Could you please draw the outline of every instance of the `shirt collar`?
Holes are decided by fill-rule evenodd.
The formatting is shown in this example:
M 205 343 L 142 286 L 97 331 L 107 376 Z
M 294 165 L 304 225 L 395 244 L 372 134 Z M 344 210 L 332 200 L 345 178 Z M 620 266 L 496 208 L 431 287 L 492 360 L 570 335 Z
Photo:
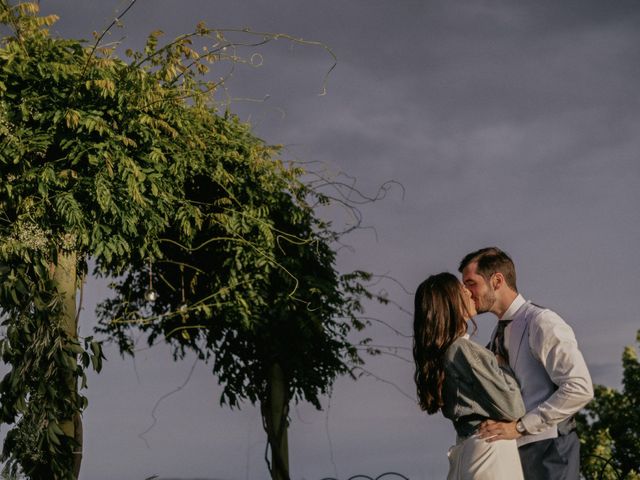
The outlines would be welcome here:
M 515 314 L 520 308 L 520 307 L 526 303 L 526 301 L 522 295 L 518 294 L 504 314 L 499 320 L 501 321 L 508 320 L 512 320 Z

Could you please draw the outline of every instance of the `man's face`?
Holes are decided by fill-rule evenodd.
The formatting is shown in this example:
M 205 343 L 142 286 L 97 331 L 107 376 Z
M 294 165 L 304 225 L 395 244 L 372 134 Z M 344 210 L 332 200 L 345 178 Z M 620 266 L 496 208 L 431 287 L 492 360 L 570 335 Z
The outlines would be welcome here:
M 481 275 L 477 273 L 477 262 L 473 262 L 463 269 L 462 274 L 462 279 L 465 286 L 471 293 L 471 297 L 479 314 L 491 311 L 493 306 L 496 301 L 496 295 L 492 285 Z

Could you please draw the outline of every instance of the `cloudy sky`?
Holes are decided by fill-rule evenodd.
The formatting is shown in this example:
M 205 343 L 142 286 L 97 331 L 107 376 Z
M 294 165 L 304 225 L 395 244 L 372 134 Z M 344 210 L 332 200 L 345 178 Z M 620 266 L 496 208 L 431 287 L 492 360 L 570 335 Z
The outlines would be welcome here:
M 138 47 L 148 31 L 163 29 L 168 39 L 189 31 L 202 19 L 211 27 L 249 27 L 255 31 L 278 32 L 325 43 L 337 57 L 337 65 L 323 84 L 334 60 L 322 46 L 292 44 L 283 39 L 243 53 L 262 55 L 261 67 L 239 67 L 227 81 L 230 109 L 252 123 L 257 134 L 270 143 L 284 145 L 283 158 L 307 162 L 314 171 L 355 184 L 364 195 L 374 196 L 384 182 L 395 181 L 382 200 L 361 207 L 365 225 L 376 228 L 358 231 L 345 240 L 354 248 L 341 250 L 340 269 L 360 268 L 395 278 L 411 292 L 428 274 L 455 269 L 462 255 L 481 247 L 496 244 L 510 253 L 517 264 L 520 291 L 531 300 L 555 309 L 572 325 L 596 382 L 619 387 L 621 348 L 633 342 L 638 327 L 636 276 L 640 268 L 640 162 L 640 27 L 640 6 L 634 1 L 539 1 L 279 0 L 140 0 L 107 40 Z M 150 475 L 251 480 L 268 477 L 263 455 L 265 442 L 258 411 L 249 404 L 235 412 L 218 406 L 219 390 L 208 366 L 186 361 L 174 364 L 166 347 L 140 352 L 135 362 L 122 360 L 112 348 L 102 374 L 89 377 L 82 479 L 142 479 Z M 399 309 L 371 307 L 367 314 L 384 320 L 404 336 L 374 322 L 371 334 L 377 343 L 399 348 L 368 363 L 369 375 L 355 382 L 341 378 L 320 413 L 304 403 L 291 410 L 290 440 L 292 478 L 310 480 L 397 471 L 413 479 L 442 479 L 447 469 L 446 450 L 454 441 L 453 427 L 441 417 L 421 414 L 413 398 L 412 367 L 409 357 L 411 318 Z M 101 30 L 128 5 L 128 1 L 40 0 L 42 10 L 62 16 L 54 30 L 58 35 L 86 38 Z M 94 322 L 93 304 L 108 294 L 104 283 L 89 279 L 85 293 L 82 333 L 88 335 Z M 377 286 L 408 311 L 413 298 L 393 282 L 384 280 Z M 495 319 L 480 315 L 478 341 L 486 340 Z M 329 211 L 340 222 L 351 222 L 347 215 Z

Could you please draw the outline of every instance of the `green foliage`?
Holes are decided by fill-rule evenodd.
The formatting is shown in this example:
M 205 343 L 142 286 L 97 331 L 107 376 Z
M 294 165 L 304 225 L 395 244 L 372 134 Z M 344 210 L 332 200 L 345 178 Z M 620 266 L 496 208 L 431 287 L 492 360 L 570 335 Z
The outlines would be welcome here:
M 161 338 L 173 345 L 176 358 L 191 350 L 204 360 L 212 360 L 214 373 L 223 387 L 221 402 L 234 407 L 243 401 L 263 402 L 267 394 L 269 367 L 276 362 L 280 365 L 287 381 L 289 399 L 309 401 L 320 409 L 319 395 L 327 392 L 337 375 L 348 373 L 362 361 L 349 338 L 350 333 L 366 326 L 357 318 L 362 310 L 361 299 L 372 297 L 361 282 L 371 277 L 362 271 L 340 276 L 335 269 L 335 253 L 331 247 L 336 237 L 328 225 L 317 219 L 309 202 L 317 196 L 295 178 L 296 171 L 283 183 L 283 177 L 274 174 L 273 152 L 246 131 L 244 140 L 237 144 L 233 155 L 217 155 L 236 181 L 215 180 L 216 169 L 194 176 L 187 189 L 191 203 L 203 206 L 202 225 L 189 245 L 179 224 L 168 230 L 160 248 L 162 255 L 149 271 L 141 264 L 115 286 L 116 297 L 102 304 L 99 312 L 103 331 L 116 335 L 122 352 L 134 354 L 133 334 L 137 329 L 147 333 L 150 346 Z M 151 304 L 145 297 L 150 277 L 160 298 Z M 238 133 L 228 132 L 235 138 L 242 138 Z
M 62 329 L 63 301 L 51 276 L 59 254 L 71 251 L 78 260 L 78 285 L 91 258 L 99 274 L 121 279 L 115 286 L 115 297 L 105 302 L 100 311 L 104 331 L 115 334 L 123 352 L 132 353 L 131 327 L 147 331 L 150 344 L 160 337 L 173 345 L 176 358 L 190 350 L 213 362 L 213 370 L 224 386 L 222 401 L 234 406 L 245 399 L 254 402 L 264 400 L 269 365 L 280 363 L 288 380 L 289 398 L 309 400 L 319 407 L 318 395 L 325 393 L 337 375 L 350 372 L 361 360 L 348 334 L 365 326 L 358 318 L 362 299 L 371 296 L 361 283 L 370 277 L 362 271 L 340 276 L 335 270 L 332 242 L 337 238 L 328 225 L 317 219 L 308 201 L 327 202 L 299 182 L 301 171 L 287 168 L 273 158 L 277 151 L 266 146 L 232 115 L 219 115 L 212 98 L 218 83 L 203 81 L 201 75 L 221 60 L 241 61 L 237 55 L 223 53 L 230 44 L 222 32 L 198 25 L 194 31 L 161 46 L 161 31 L 151 33 L 142 51 L 127 50 L 128 62 L 117 58 L 113 49 L 74 40 L 51 37 L 47 29 L 57 17 L 39 17 L 37 4 L 0 2 L 0 24 L 12 32 L 0 41 L 0 317 L 4 334 L 0 338 L 0 356 L 12 369 L 0 384 L 1 422 L 12 424 L 2 452 L 10 476 L 21 471 L 32 479 L 72 479 L 73 439 L 61 433 L 60 424 L 82 411 L 87 402 L 67 381 L 76 378 L 85 387 L 85 368 L 101 369 L 101 346 L 89 338 L 80 343 Z M 216 47 L 197 54 L 191 43 L 197 38 L 212 38 Z M 161 297 L 153 304 L 145 300 L 149 274 Z
M 582 471 L 586 479 L 602 479 L 606 480 L 621 478 L 632 480 L 640 479 L 640 364 L 636 350 L 631 346 L 627 346 L 622 356 L 623 372 L 623 388 L 621 392 L 598 384 L 595 388 L 595 398 L 582 412 L 578 418 L 579 433 L 582 444 Z M 640 330 L 636 339 L 640 343 Z
M 71 451 L 75 446 L 72 440 L 62 434 L 59 425 L 61 419 L 72 417 L 73 413 L 85 407 L 87 399 L 80 395 L 72 396 L 64 387 L 68 374 L 78 378 L 83 386 L 87 383 L 84 370 L 92 361 L 96 370 L 100 371 L 102 355 L 100 345 L 91 338 L 85 338 L 83 349 L 78 341 L 67 336 L 62 330 L 58 321 L 62 302 L 51 280 L 46 273 L 49 266 L 41 252 L 29 251 L 29 258 L 32 263 L 25 263 L 23 258 L 2 256 L 0 267 L 0 303 L 2 307 L 2 324 L 7 328 L 0 342 L 0 358 L 14 368 L 0 381 L 2 400 L 0 419 L 6 423 L 16 423 L 13 429 L 8 432 L 3 448 L 2 457 L 9 460 L 8 473 L 16 475 L 19 463 L 29 478 L 45 478 L 52 473 L 63 479 L 70 467 Z M 80 356 L 80 365 L 75 361 Z
M 72 251 L 78 259 L 80 277 L 86 273 L 88 258 L 95 263 L 98 274 L 128 278 L 139 277 L 150 259 L 170 265 L 196 251 L 203 255 L 212 252 L 206 276 L 188 279 L 210 298 L 200 297 L 188 307 L 211 321 L 210 297 L 225 307 L 214 312 L 225 315 L 229 326 L 237 321 L 249 327 L 254 320 L 248 306 L 256 297 L 240 295 L 238 288 L 253 281 L 273 268 L 276 241 L 269 209 L 261 200 L 288 189 L 296 174 L 270 159 L 267 148 L 231 115 L 219 116 L 210 98 L 216 86 L 197 77 L 221 56 L 215 52 L 200 56 L 189 46 L 193 38 L 214 35 L 201 24 L 194 32 L 159 47 L 160 32 L 151 33 L 143 52 L 128 52 L 130 63 L 116 58 L 113 49 L 50 36 L 47 29 L 57 18 L 39 17 L 37 4 L 0 2 L 0 25 L 8 27 L 12 33 L 0 41 L 0 283 L 1 355 L 12 371 L 0 382 L 1 422 L 12 424 L 2 454 L 10 474 L 21 470 L 31 478 L 72 478 L 71 462 L 74 440 L 59 433 L 59 423 L 83 410 L 87 401 L 63 380 L 74 374 L 84 387 L 84 369 L 90 365 L 99 370 L 102 356 L 99 344 L 88 340 L 82 346 L 61 329 L 61 299 L 50 276 L 60 251 Z M 190 330 L 182 329 L 179 334 L 189 347 Z
M 29 478 L 70 478 L 73 439 L 60 434 L 59 423 L 83 409 L 87 401 L 64 381 L 71 373 L 84 383 L 84 368 L 91 362 L 98 368 L 102 353 L 94 342 L 88 352 L 61 330 L 61 301 L 51 278 L 51 270 L 61 249 L 74 250 L 82 258 L 93 257 L 104 272 L 120 272 L 131 255 L 147 255 L 153 245 L 146 240 L 167 223 L 179 185 L 164 179 L 172 167 L 152 156 L 158 149 L 169 151 L 177 145 L 156 132 L 175 116 L 163 102 L 141 110 L 138 103 L 150 101 L 145 91 L 159 90 L 151 77 L 107 56 L 93 60 L 87 48 L 77 41 L 50 38 L 44 27 L 53 23 L 55 17 L 39 18 L 36 4 L 11 5 L 0 2 L 0 22 L 13 28 L 14 35 L 4 38 L 0 46 L 0 171 L 3 179 L 0 188 L 0 303 L 5 334 L 1 340 L 2 360 L 13 368 L 0 384 L 1 422 L 15 424 L 7 435 L 2 455 L 12 473 L 21 468 Z M 81 271 L 87 269 L 81 260 Z

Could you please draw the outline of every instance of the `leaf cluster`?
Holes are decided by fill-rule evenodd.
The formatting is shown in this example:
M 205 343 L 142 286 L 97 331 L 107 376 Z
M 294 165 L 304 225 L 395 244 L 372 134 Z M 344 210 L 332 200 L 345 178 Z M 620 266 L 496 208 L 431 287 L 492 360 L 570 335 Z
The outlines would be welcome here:
M 177 226 L 167 231 L 160 248 L 162 256 L 151 268 L 140 265 L 114 286 L 116 296 L 102 304 L 99 311 L 103 330 L 117 337 L 122 352 L 133 354 L 135 350 L 134 335 L 136 331 L 146 332 L 149 346 L 161 339 L 173 345 L 176 358 L 192 350 L 202 359 L 212 361 L 214 373 L 223 387 L 221 402 L 237 407 L 241 401 L 260 402 L 267 396 L 269 368 L 275 363 L 279 364 L 287 381 L 289 398 L 309 401 L 319 408 L 319 395 L 327 392 L 337 375 L 348 373 L 362 361 L 348 335 L 366 325 L 358 318 L 362 308 L 361 299 L 372 297 L 362 283 L 370 277 L 363 271 L 341 276 L 335 269 L 334 234 L 328 225 L 316 217 L 309 201 L 316 195 L 296 179 L 299 172 L 291 171 L 286 184 L 273 171 L 272 151 L 254 138 L 235 151 L 244 161 L 225 168 L 238 181 L 222 185 L 206 175 L 196 175 L 189 184 L 188 195 L 193 204 L 205 206 L 201 227 L 189 243 Z M 159 295 L 157 300 L 149 302 L 146 295 L 151 287 Z
M 582 447 L 583 464 L 582 469 L 586 478 L 611 479 L 623 478 L 632 480 L 640 478 L 640 364 L 636 350 L 631 346 L 627 346 L 622 356 L 623 376 L 623 387 L 622 391 L 600 385 L 595 386 L 595 398 L 581 413 L 578 418 L 578 424 Z M 640 330 L 636 340 L 640 344 Z
M 4 330 L 1 340 L 3 360 L 12 368 L 0 385 L 1 422 L 13 423 L 2 453 L 13 473 L 19 469 L 32 478 L 70 478 L 73 440 L 59 435 L 56 425 L 81 411 L 87 402 L 63 381 L 71 374 L 83 381 L 86 366 L 99 367 L 102 357 L 99 345 L 91 340 L 81 345 L 60 328 L 61 301 L 51 277 L 59 252 L 72 251 L 78 256 L 80 277 L 86 272 L 88 259 L 92 259 L 99 275 L 136 277 L 150 259 L 169 263 L 194 250 L 209 252 L 208 245 L 222 245 L 210 260 L 216 266 L 207 273 L 216 289 L 223 285 L 228 295 L 225 308 L 249 324 L 249 316 L 241 312 L 250 298 L 241 298 L 234 288 L 251 280 L 244 265 L 265 269 L 276 238 L 265 219 L 270 213 L 259 200 L 286 188 L 296 175 L 271 159 L 265 146 L 231 115 L 220 116 L 208 99 L 214 85 L 198 80 L 202 62 L 189 46 L 189 35 L 159 48 L 157 32 L 151 35 L 143 52 L 130 52 L 132 62 L 118 60 L 113 49 L 50 36 L 47 28 L 56 17 L 39 17 L 37 4 L 19 3 L 14 6 L 0 0 L 0 24 L 9 27 L 13 34 L 0 40 L 0 313 Z M 162 260 L 175 247 L 180 254 Z M 206 300 L 197 306 L 202 313 L 208 309 Z M 211 34 L 202 25 L 195 35 Z
M 35 251 L 29 257 L 29 264 L 19 257 L 0 256 L 0 300 L 3 335 L 0 339 L 0 357 L 4 363 L 11 365 L 13 369 L 0 381 L 0 394 L 1 400 L 0 421 L 16 425 L 7 433 L 2 452 L 2 459 L 7 461 L 6 472 L 16 476 L 19 465 L 29 478 L 45 478 L 52 473 L 58 478 L 67 478 L 73 449 L 78 447 L 72 439 L 63 435 L 60 425 L 61 419 L 68 418 L 86 406 L 86 396 L 72 395 L 63 387 L 69 377 L 78 379 L 82 386 L 86 386 L 85 368 L 91 363 L 98 372 L 101 368 L 102 354 L 100 345 L 91 338 L 84 339 L 84 349 L 77 339 L 69 337 L 61 328 L 57 320 L 62 310 L 62 300 L 51 280 L 45 273 L 50 266 L 42 253 Z
M 341 276 L 335 269 L 334 231 L 314 215 L 313 202 L 327 203 L 299 180 L 302 173 L 275 160 L 277 150 L 265 145 L 231 114 L 219 114 L 212 97 L 219 83 L 203 81 L 201 76 L 217 61 L 238 61 L 223 33 L 199 24 L 194 32 L 161 45 L 162 32 L 152 32 L 141 52 L 127 51 L 128 61 L 119 60 L 114 49 L 75 40 L 50 37 L 48 29 L 57 17 L 39 17 L 37 4 L 0 2 L 0 24 L 13 32 L 0 41 L 0 313 L 4 332 L 0 340 L 1 356 L 12 369 L 0 384 L 1 422 L 13 423 L 2 452 L 13 474 L 20 468 L 31 478 L 71 478 L 72 439 L 60 435 L 59 422 L 81 412 L 87 400 L 69 387 L 69 374 L 84 383 L 84 371 L 91 363 L 98 371 L 103 357 L 99 344 L 88 338 L 82 344 L 61 330 L 62 302 L 50 275 L 61 252 L 73 251 L 82 277 L 91 258 L 98 274 L 116 278 L 113 297 L 99 307 L 103 331 L 114 335 L 123 352 L 134 353 L 133 331 L 142 329 L 151 344 L 160 339 L 173 345 L 176 358 L 192 351 L 209 361 L 224 388 L 221 401 L 235 407 L 242 401 L 263 401 L 267 389 L 266 371 L 277 362 L 286 375 L 290 398 L 307 400 L 319 407 L 318 395 L 326 392 L 337 375 L 350 372 L 361 360 L 348 335 L 363 328 L 361 299 L 372 297 L 362 283 L 370 278 L 364 271 Z M 196 52 L 191 43 L 197 37 L 212 37 L 215 43 L 203 53 Z
M 63 380 L 75 375 L 84 385 L 84 370 L 92 361 L 98 369 L 102 356 L 98 343 L 88 342 L 84 347 L 61 331 L 61 302 L 50 274 L 60 251 L 74 251 L 80 258 L 80 272 L 86 271 L 85 259 L 92 256 L 102 272 L 117 273 L 126 268 L 128 257 L 151 255 L 157 233 L 171 221 L 175 202 L 179 200 L 181 174 L 193 160 L 182 153 L 195 146 L 192 138 L 179 136 L 194 115 L 172 96 L 163 102 L 167 89 L 144 69 L 134 69 L 105 52 L 98 58 L 80 41 L 50 38 L 46 29 L 56 17 L 39 17 L 37 4 L 20 3 L 13 7 L 3 0 L 0 4 L 0 22 L 13 30 L 13 35 L 2 39 L 0 46 L 0 306 L 5 333 L 1 341 L 3 361 L 12 367 L 0 385 L 1 422 L 14 423 L 4 443 L 3 456 L 11 472 L 21 468 L 30 478 L 69 478 L 74 440 L 60 434 L 58 424 L 83 409 L 87 401 Z

